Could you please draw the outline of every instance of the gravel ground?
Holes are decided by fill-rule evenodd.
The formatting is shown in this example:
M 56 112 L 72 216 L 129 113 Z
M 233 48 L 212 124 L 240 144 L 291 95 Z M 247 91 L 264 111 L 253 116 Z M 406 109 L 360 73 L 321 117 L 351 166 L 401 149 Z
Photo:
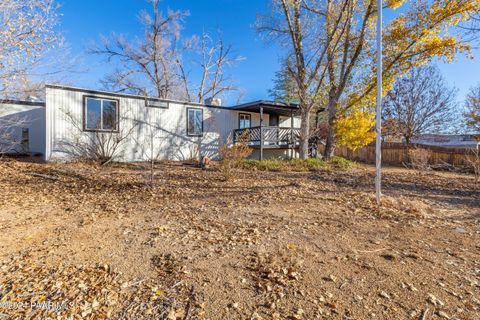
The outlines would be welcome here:
M 155 184 L 149 186 L 148 171 L 140 164 L 100 167 L 86 163 L 46 164 L 7 161 L 0 164 L 0 319 L 210 319 L 480 319 L 480 191 L 472 176 L 442 172 L 420 172 L 399 168 L 384 168 L 384 198 L 379 209 L 372 194 L 373 170 L 370 166 L 347 170 L 328 169 L 312 172 L 282 172 L 236 171 L 232 180 L 224 181 L 215 166 L 205 171 L 187 164 L 165 163 L 157 164 Z

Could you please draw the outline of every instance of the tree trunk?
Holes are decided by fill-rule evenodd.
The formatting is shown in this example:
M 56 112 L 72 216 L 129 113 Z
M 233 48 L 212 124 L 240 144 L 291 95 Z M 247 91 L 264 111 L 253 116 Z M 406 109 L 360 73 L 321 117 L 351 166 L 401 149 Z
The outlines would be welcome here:
M 411 139 L 410 136 L 406 135 L 408 136 L 404 136 L 405 140 L 406 149 L 406 159 L 408 164 L 412 163 L 411 162 L 411 157 L 410 150 L 411 146 L 410 143 Z
M 300 141 L 300 159 L 304 160 L 308 158 L 309 147 L 310 125 L 310 112 L 302 107 L 301 112 L 301 120 Z
M 154 183 L 154 173 L 155 175 L 154 169 L 155 161 L 153 157 L 151 158 L 150 167 L 150 186 L 153 187 Z
M 334 154 L 336 146 L 336 139 L 335 124 L 337 116 L 337 103 L 333 101 L 330 101 L 328 107 L 328 130 L 325 148 L 324 151 L 324 159 L 329 159 L 334 156 Z
M 327 137 L 326 142 L 324 153 L 324 159 L 328 160 L 334 156 L 334 154 L 336 146 L 336 138 L 335 131 L 333 127 L 330 128 L 332 129 L 329 129 Z
M 407 136 L 404 136 L 406 145 L 410 145 L 411 141 L 411 137 L 409 135 L 405 135 Z

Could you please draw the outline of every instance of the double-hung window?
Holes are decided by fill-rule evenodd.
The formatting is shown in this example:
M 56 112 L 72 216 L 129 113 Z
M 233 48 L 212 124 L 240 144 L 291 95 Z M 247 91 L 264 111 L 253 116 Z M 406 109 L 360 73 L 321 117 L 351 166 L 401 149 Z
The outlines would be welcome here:
M 251 128 L 251 115 L 249 114 L 240 113 L 239 116 L 239 129 L 242 129 Z
M 187 108 L 187 135 L 190 136 L 202 136 L 203 134 L 203 109 L 195 108 Z
M 85 97 L 84 102 L 84 129 L 87 131 L 118 131 L 119 125 L 118 121 L 119 119 L 119 105 L 118 100 L 114 100 L 94 97 Z

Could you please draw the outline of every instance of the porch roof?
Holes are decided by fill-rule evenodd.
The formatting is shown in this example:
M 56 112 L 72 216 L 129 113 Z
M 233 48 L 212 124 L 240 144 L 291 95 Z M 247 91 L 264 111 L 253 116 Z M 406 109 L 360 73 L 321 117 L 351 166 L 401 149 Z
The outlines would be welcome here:
M 299 106 L 296 104 L 289 104 L 278 102 L 272 101 L 261 100 L 239 105 L 232 107 L 232 109 L 237 110 L 249 112 L 253 112 L 260 113 L 260 109 L 263 108 L 263 112 L 267 114 L 273 115 L 277 115 L 286 116 L 296 115 L 299 110 Z

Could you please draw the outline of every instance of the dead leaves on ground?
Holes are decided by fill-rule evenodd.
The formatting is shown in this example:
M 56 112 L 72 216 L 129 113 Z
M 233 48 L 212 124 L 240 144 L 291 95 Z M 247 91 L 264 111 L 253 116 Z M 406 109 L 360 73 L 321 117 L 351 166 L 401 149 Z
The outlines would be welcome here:
M 180 282 L 175 285 L 166 286 L 164 281 L 152 279 L 147 279 L 136 281 L 125 281 L 124 277 L 107 265 L 89 266 L 73 266 L 66 264 L 62 264 L 55 267 L 49 266 L 43 261 L 34 258 L 28 254 L 22 254 L 13 257 L 0 265 L 0 297 L 1 313 L 13 319 L 68 319 L 68 317 L 86 319 L 166 319 L 170 320 L 197 319 L 203 319 L 203 304 L 199 296 L 192 287 Z
M 439 246 L 450 252 L 458 245 L 455 241 L 431 244 L 426 233 L 421 239 L 389 239 L 391 232 L 400 226 L 412 229 L 427 226 L 431 228 L 447 228 L 459 236 L 471 236 L 478 232 L 471 223 L 460 228 L 451 216 L 443 215 L 449 208 L 437 203 L 434 211 L 429 202 L 406 196 L 384 197 L 380 211 L 372 194 L 361 189 L 369 184 L 372 176 L 367 172 L 331 172 L 301 173 L 243 172 L 243 177 L 231 182 L 223 182 L 216 171 L 203 171 L 178 165 L 159 166 L 156 183 L 153 187 L 146 183 L 144 173 L 134 165 L 116 165 L 104 169 L 87 164 L 34 164 L 9 162 L 0 164 L 0 207 L 19 207 L 32 211 L 43 205 L 60 210 L 62 218 L 74 216 L 79 218 L 78 229 L 90 224 L 118 219 L 122 224 L 116 235 L 122 239 L 122 245 L 151 250 L 148 257 L 156 275 L 147 279 L 127 279 L 107 266 L 52 266 L 38 258 L 21 255 L 2 264 L 0 278 L 0 299 L 20 301 L 25 293 L 32 293 L 28 301 L 40 302 L 51 301 L 59 303 L 66 299 L 75 305 L 63 311 L 90 319 L 114 318 L 129 319 L 202 319 L 205 315 L 204 307 L 218 300 L 204 296 L 192 286 L 197 258 L 205 262 L 225 258 L 246 282 L 240 282 L 252 300 L 224 302 L 233 319 L 302 319 L 356 315 L 361 309 L 353 307 L 346 292 L 353 282 L 345 276 L 352 269 L 387 277 L 380 265 L 426 268 L 433 266 L 431 255 L 440 256 L 444 251 L 434 252 Z M 403 292 L 422 296 L 420 301 L 452 316 L 446 309 L 453 304 L 443 294 L 459 300 L 465 307 L 464 314 L 477 312 L 480 305 L 472 298 L 478 291 L 478 273 L 465 265 L 479 255 L 459 249 L 436 267 L 444 270 L 466 289 L 458 290 L 450 283 L 442 289 L 428 291 L 437 299 L 430 298 L 422 291 L 425 283 L 413 277 L 393 277 L 396 287 L 372 289 L 372 297 L 365 293 L 352 295 L 359 306 L 390 311 Z M 314 248 L 322 257 L 322 268 L 333 263 L 326 258 L 334 252 L 333 264 L 344 269 L 326 271 L 317 269 L 321 292 L 312 298 L 312 289 L 306 280 L 313 269 L 307 269 L 304 262 L 317 263 L 306 251 L 306 247 Z M 57 315 L 40 309 L 18 312 L 9 310 L 8 314 L 22 319 L 29 311 L 33 318 Z M 417 184 L 428 185 L 428 178 L 433 180 L 432 188 L 440 188 L 445 178 L 424 176 Z M 471 186 L 460 178 L 452 183 L 469 194 Z M 15 227 L 14 220 L 1 222 L 1 231 Z M 333 239 L 328 246 L 314 242 L 328 237 Z M 138 216 L 145 220 L 127 224 L 128 218 Z M 405 183 L 409 179 L 408 174 L 397 179 Z M 61 244 L 69 240 L 60 238 L 52 242 Z M 208 286 L 214 286 L 215 279 L 208 279 Z M 463 280 L 460 275 L 467 276 L 471 281 Z M 264 245 L 278 243 L 281 247 Z M 414 310 L 418 317 L 422 310 Z M 23 240 L 33 243 L 28 236 Z

